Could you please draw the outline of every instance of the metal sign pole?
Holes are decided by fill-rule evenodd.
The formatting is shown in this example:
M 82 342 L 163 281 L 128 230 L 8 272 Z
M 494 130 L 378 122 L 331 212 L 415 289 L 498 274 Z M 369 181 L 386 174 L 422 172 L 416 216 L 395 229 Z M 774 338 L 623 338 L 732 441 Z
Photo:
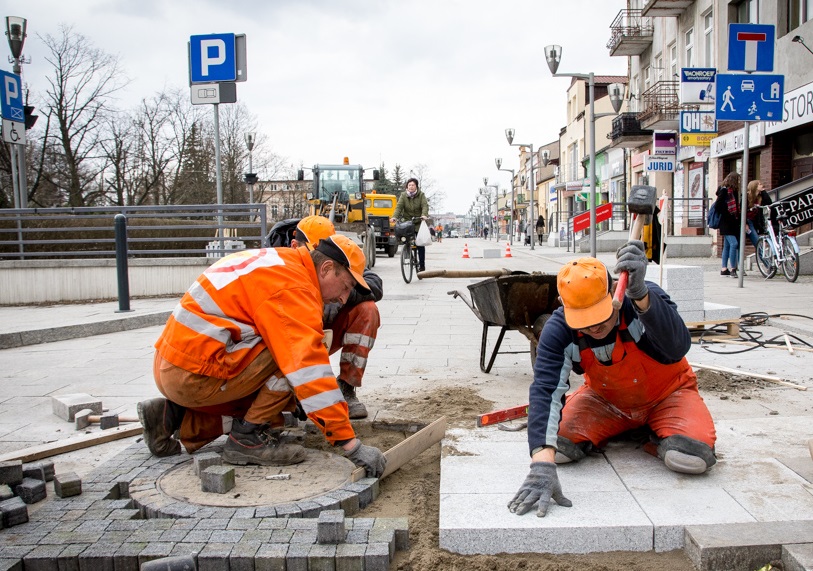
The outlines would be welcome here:
M 219 113 L 219 104 L 213 104 L 214 114 L 215 144 L 216 180 L 217 204 L 222 206 L 223 202 L 223 195 L 222 182 L 220 136 Z M 221 256 L 225 255 L 224 234 L 222 210 L 218 210 L 218 235 L 221 251 Z
M 18 147 L 17 152 L 18 166 L 20 205 L 21 208 L 26 208 L 28 204 L 27 189 L 27 179 L 25 157 L 25 145 L 15 145 Z
M 738 288 L 744 288 L 744 257 L 747 221 L 747 188 L 749 171 L 750 135 L 750 121 L 744 121 L 743 158 L 743 162 L 740 194 L 741 192 L 740 200 L 741 222 L 739 240 L 738 264 L 739 268 L 738 281 Z
M 17 172 L 18 164 L 16 156 L 17 154 L 16 144 L 8 143 L 10 154 L 10 160 L 12 172 L 13 197 L 15 210 L 20 208 L 20 194 L 18 189 L 19 181 Z

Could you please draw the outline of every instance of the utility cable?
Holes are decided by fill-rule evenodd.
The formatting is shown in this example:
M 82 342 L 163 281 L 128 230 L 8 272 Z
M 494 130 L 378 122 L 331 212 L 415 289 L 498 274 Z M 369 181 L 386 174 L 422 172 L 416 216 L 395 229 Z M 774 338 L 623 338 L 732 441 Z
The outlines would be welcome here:
M 707 351 L 715 354 L 730 355 L 743 353 L 760 348 L 783 347 L 789 342 L 785 339 L 791 339 L 808 348 L 813 348 L 813 345 L 793 334 L 784 332 L 768 339 L 763 339 L 764 334 L 760 331 L 756 331 L 750 328 L 766 325 L 770 318 L 797 317 L 813 320 L 810 316 L 795 314 L 768 314 L 764 312 L 753 312 L 741 316 L 739 324 L 739 341 L 752 344 L 742 349 L 732 350 L 715 350 L 710 348 L 715 345 L 705 339 L 708 334 L 711 339 L 711 334 L 724 333 L 723 328 L 727 328 L 727 324 L 717 324 L 706 330 L 701 334 L 697 341 L 700 346 Z

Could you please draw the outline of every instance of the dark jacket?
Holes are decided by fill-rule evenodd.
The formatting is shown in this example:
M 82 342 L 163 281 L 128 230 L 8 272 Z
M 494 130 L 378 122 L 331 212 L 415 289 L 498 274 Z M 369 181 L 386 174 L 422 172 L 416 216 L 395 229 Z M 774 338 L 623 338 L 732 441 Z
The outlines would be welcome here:
M 717 198 L 715 202 L 715 207 L 721 216 L 719 232 L 724 236 L 740 236 L 740 202 L 738 189 L 731 189 L 737 206 L 736 214 L 729 213 L 728 206 L 728 188 L 721 186 L 716 193 Z
M 393 216 L 397 221 L 409 221 L 413 218 L 417 218 L 423 216 L 428 217 L 429 213 L 429 207 L 427 199 L 423 192 L 418 190 L 415 196 L 410 198 L 406 191 L 402 192 L 398 200 Z
M 755 228 L 759 234 L 767 233 L 767 228 L 763 210 L 759 208 L 754 220 Z M 761 206 L 767 206 L 773 203 L 768 192 L 763 190 L 760 194 Z M 778 234 L 778 225 L 775 219 L 776 214 L 772 209 L 771 212 L 770 219 L 774 227 L 774 231 Z

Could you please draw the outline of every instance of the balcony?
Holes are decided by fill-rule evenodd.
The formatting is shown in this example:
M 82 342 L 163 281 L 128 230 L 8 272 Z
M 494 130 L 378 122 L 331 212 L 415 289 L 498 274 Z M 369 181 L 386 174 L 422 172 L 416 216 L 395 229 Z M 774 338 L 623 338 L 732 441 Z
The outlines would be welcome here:
M 641 94 L 641 111 L 638 117 L 642 129 L 676 131 L 679 126 L 679 113 L 681 109 L 679 98 L 679 81 L 659 81 Z
M 642 11 L 642 16 L 653 17 L 676 17 L 681 16 L 684 11 L 690 6 L 694 4 L 694 0 L 649 0 L 643 7 Z
M 654 27 L 650 18 L 643 17 L 640 9 L 620 10 L 611 26 L 611 37 L 607 45 L 611 56 L 636 56 L 644 52 L 652 43 Z
M 612 142 L 612 147 L 633 148 L 637 148 L 652 140 L 653 131 L 641 127 L 638 112 L 626 112 L 619 115 L 613 119 L 612 126 L 612 131 L 607 136 Z

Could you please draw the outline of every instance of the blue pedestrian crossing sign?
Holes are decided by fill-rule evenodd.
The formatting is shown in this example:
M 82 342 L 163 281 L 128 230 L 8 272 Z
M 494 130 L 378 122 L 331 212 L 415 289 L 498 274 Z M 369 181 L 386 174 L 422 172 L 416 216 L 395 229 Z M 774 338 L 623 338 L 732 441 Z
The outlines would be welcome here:
M 773 72 L 774 66 L 775 26 L 760 24 L 729 24 L 728 61 L 728 71 L 765 72 Z
M 20 76 L 0 70 L 0 114 L 4 119 L 17 122 L 24 122 L 25 120 Z
M 211 34 L 190 36 L 190 75 L 192 83 L 233 82 L 237 80 L 237 72 L 235 34 Z
M 717 74 L 717 83 L 716 120 L 721 121 L 725 120 L 742 121 L 781 121 L 782 116 L 784 75 L 762 74 Z

